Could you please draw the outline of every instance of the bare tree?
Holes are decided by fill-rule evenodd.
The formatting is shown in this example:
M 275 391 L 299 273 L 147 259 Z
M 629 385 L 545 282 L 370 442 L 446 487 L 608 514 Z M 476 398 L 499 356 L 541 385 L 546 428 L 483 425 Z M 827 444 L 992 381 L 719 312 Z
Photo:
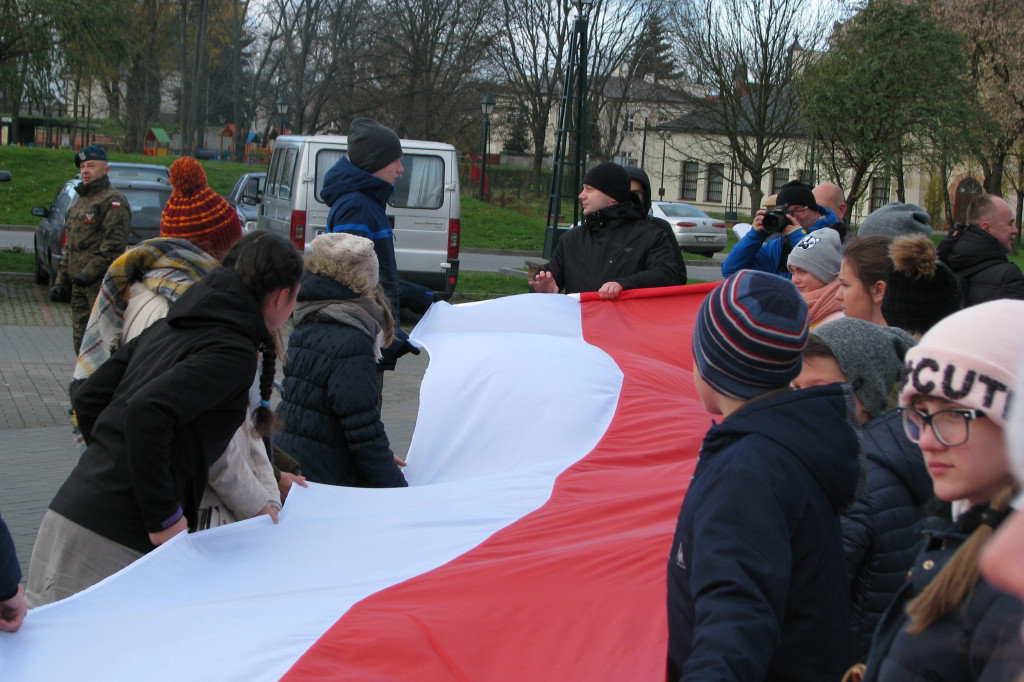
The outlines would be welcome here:
M 686 0 L 677 7 L 675 21 L 680 38 L 680 64 L 684 75 L 690 82 L 703 85 L 711 95 L 691 98 L 693 111 L 670 127 L 696 135 L 700 149 L 694 157 L 732 160 L 750 194 L 752 215 L 761 202 L 763 177 L 789 155 L 804 134 L 793 84 L 808 51 L 822 46 L 834 19 L 825 13 L 825 5 L 808 0 Z
M 520 113 L 526 123 L 533 145 L 533 185 L 540 188 L 545 145 L 550 115 L 559 95 L 564 73 L 571 27 L 571 3 L 560 0 L 502 0 L 502 16 L 507 28 L 491 47 L 494 61 L 502 76 L 503 100 L 511 103 Z
M 499 19 L 491 11 L 491 5 L 483 0 L 395 0 L 386 4 L 387 12 L 379 11 L 375 29 L 378 39 L 368 64 L 372 77 L 363 89 L 368 106 L 404 136 L 432 140 L 454 140 L 475 123 L 488 52 Z

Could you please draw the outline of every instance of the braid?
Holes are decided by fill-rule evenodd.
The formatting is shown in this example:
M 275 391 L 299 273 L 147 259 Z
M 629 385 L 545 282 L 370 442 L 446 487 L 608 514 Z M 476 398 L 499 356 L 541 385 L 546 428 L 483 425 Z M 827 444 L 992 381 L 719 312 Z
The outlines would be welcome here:
M 276 335 L 270 335 L 260 344 L 261 360 L 261 368 L 259 380 L 260 405 L 254 410 L 254 429 L 261 437 L 270 437 L 279 425 L 279 420 L 269 403 L 274 386 L 276 371 L 277 350 Z

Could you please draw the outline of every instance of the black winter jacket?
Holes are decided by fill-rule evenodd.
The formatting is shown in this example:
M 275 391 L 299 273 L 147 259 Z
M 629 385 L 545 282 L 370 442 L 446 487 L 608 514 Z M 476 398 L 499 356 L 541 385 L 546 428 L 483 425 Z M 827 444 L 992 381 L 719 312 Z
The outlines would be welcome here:
M 290 336 L 282 399 L 276 410 L 285 428 L 275 438 L 275 443 L 298 461 L 307 480 L 326 484 L 359 487 L 400 487 L 408 485 L 394 459 L 378 408 L 378 381 L 372 341 L 364 332 L 348 325 L 319 319 L 310 315 L 297 324 Z M 298 301 L 348 300 L 357 298 L 351 290 L 334 280 L 305 271 Z
M 207 484 L 208 468 L 223 452 L 244 417 L 248 404 L 248 392 L 257 368 L 258 346 L 268 333 L 261 309 L 232 271 L 219 267 L 173 302 L 167 315 L 113 355 L 74 393 L 74 408 L 87 448 L 49 507 L 74 522 L 120 544 L 145 553 L 153 549 L 147 533 L 168 529 L 184 514 L 193 530 L 198 519 L 198 506 Z
M 606 282 L 616 281 L 625 289 L 671 286 L 682 283 L 681 276 L 675 262 L 674 245 L 670 244 L 664 232 L 653 226 L 640 216 L 637 205 L 630 203 L 613 205 L 586 215 L 580 224 L 562 235 L 551 259 L 543 269 L 550 271 L 559 288 L 568 293 L 596 291 Z
M 746 403 L 706 433 L 696 470 L 681 508 L 668 566 L 669 679 L 689 682 L 782 680 L 816 682 L 839 679 L 852 662 L 848 632 L 849 601 L 838 512 L 853 500 L 860 479 L 859 441 L 853 424 L 853 399 L 848 384 L 832 384 L 798 391 L 785 391 Z
M 841 516 L 841 521 L 851 599 L 851 626 L 857 661 L 866 661 L 875 627 L 894 596 L 904 584 L 922 541 L 920 523 L 925 515 L 923 504 L 932 497 L 932 484 L 919 447 L 907 439 L 897 410 L 890 410 L 863 426 L 862 434 L 865 457 L 865 486 L 857 501 Z
M 932 580 L 980 523 L 981 508 L 975 508 L 962 515 L 954 526 L 942 522 L 943 530 L 930 532 L 924 548 L 915 561 L 910 577 L 888 609 L 879 625 L 872 647 L 864 682 L 964 682 L 1011 682 L 1017 680 L 1024 667 L 1024 645 L 1021 640 L 1021 625 L 1024 609 L 1017 598 L 998 591 L 981 578 L 969 596 L 960 607 L 940 618 L 918 635 L 905 632 L 910 620 L 905 613 L 906 604 Z
M 5 601 L 16 595 L 22 575 L 12 538 L 5 522 L 0 517 L 0 601 Z
M 1024 274 L 1016 264 L 1009 261 L 1004 247 L 995 237 L 975 226 L 971 225 L 959 231 L 941 241 L 937 248 L 938 257 L 950 267 L 960 280 L 963 291 L 964 307 L 1002 298 L 1024 299 Z

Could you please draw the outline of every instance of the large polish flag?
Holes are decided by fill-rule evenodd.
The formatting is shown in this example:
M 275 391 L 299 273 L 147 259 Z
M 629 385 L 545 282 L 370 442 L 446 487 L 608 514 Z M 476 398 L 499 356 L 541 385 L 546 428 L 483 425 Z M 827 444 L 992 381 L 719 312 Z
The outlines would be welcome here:
M 276 526 L 265 517 L 176 538 L 100 584 L 69 599 L 31 611 L 19 633 L 0 637 L 1 680 L 418 680 L 663 680 L 667 645 L 665 577 L 675 520 L 710 419 L 694 393 L 690 344 L 695 311 L 712 284 L 626 292 L 615 302 L 555 295 L 522 295 L 475 304 L 433 306 L 411 335 L 430 354 L 407 470 L 407 489 L 294 488 Z

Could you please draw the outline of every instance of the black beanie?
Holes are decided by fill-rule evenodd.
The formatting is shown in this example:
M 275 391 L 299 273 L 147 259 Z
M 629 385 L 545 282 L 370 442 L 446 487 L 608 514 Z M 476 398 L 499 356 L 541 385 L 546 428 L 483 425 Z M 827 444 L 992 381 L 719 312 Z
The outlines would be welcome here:
M 623 166 L 609 162 L 604 162 L 590 169 L 583 179 L 582 184 L 591 186 L 620 203 L 631 203 L 630 178 Z
M 881 306 L 881 312 L 888 325 L 901 328 L 913 334 L 923 334 L 939 321 L 960 309 L 961 305 L 961 288 L 957 277 L 947 265 L 938 260 L 935 245 L 929 237 L 917 234 L 894 239 L 889 248 L 890 263 L 886 270 L 886 287 Z
M 778 206 L 804 206 L 812 210 L 817 211 L 818 207 L 811 188 L 796 180 L 783 185 L 777 195 L 776 202 Z
M 400 158 L 403 154 L 400 139 L 393 130 L 368 118 L 357 118 L 352 121 L 347 137 L 348 147 L 348 158 L 358 168 L 372 174 Z

